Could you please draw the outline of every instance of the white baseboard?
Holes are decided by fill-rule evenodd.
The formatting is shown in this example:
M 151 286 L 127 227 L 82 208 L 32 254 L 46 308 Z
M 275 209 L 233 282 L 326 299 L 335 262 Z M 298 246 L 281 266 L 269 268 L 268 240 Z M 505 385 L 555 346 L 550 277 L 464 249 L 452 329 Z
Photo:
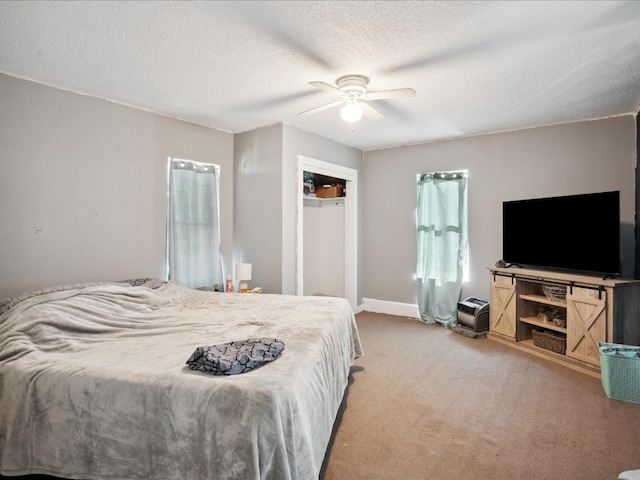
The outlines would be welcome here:
M 420 316 L 418 306 L 414 304 L 377 300 L 376 299 L 362 298 L 362 304 L 360 307 L 361 311 L 365 311 L 370 312 L 401 316 L 420 319 Z

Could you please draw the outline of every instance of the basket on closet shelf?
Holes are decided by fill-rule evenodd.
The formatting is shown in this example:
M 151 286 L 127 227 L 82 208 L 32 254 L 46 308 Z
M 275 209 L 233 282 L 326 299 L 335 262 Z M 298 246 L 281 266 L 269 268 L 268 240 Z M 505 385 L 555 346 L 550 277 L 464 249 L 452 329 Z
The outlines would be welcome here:
M 566 302 L 566 287 L 544 284 L 543 287 L 543 293 L 549 300 L 561 302 Z

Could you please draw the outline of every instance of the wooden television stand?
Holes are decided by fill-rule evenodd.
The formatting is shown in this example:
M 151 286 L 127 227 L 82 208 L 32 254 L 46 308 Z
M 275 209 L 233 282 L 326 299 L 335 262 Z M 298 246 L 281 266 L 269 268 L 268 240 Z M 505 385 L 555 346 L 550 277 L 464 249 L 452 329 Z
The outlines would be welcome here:
M 640 346 L 640 280 L 606 279 L 594 276 L 518 268 L 490 268 L 490 305 L 489 338 L 518 348 L 541 357 L 548 359 L 600 378 L 600 360 L 598 342 L 606 342 Z M 566 319 L 566 326 L 544 320 L 540 314 L 541 307 L 550 307 Z M 550 290 L 550 286 L 566 290 L 566 299 L 546 296 L 544 290 Z M 563 351 L 550 348 L 545 339 L 551 339 L 552 345 L 564 343 Z

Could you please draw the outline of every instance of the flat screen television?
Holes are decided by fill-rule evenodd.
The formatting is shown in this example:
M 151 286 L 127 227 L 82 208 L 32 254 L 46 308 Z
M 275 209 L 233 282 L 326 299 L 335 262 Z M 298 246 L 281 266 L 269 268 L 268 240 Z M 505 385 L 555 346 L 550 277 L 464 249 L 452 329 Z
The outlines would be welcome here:
M 609 275 L 619 275 L 621 271 L 620 260 L 620 210 L 619 191 L 606 192 L 521 200 L 503 202 L 503 259 L 506 263 L 525 267 Z

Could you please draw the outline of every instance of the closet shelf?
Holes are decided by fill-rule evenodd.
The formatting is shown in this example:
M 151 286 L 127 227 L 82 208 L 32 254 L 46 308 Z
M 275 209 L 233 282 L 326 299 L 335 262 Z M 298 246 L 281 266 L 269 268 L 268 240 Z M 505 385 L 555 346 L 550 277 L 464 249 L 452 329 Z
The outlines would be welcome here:
M 339 206 L 344 205 L 345 197 L 327 198 L 312 197 L 304 196 L 303 199 L 303 206 L 318 207 L 335 206 Z

